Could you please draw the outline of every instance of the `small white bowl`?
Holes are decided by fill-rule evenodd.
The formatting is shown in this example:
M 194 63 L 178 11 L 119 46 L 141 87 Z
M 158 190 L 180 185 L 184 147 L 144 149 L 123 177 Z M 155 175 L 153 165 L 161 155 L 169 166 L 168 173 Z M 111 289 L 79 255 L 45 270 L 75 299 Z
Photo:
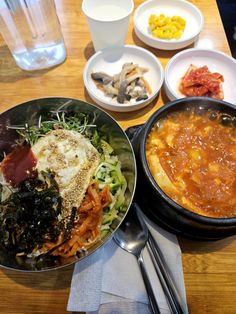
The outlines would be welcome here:
M 130 45 L 119 47 L 114 47 L 101 50 L 94 54 L 88 61 L 85 66 L 83 76 L 85 86 L 91 98 L 102 107 L 108 110 L 120 112 L 130 112 L 147 106 L 157 95 L 163 83 L 164 77 L 164 72 L 161 64 L 155 55 L 143 48 Z M 148 72 L 144 73 L 144 77 L 151 87 L 152 93 L 146 100 L 137 101 L 133 100 L 132 102 L 121 104 L 107 96 L 99 89 L 97 87 L 90 75 L 94 72 L 104 72 L 109 75 L 113 75 L 120 72 L 123 64 L 128 62 L 132 62 L 142 67 L 148 68 Z
M 213 50 L 205 49 L 200 49 L 194 48 L 192 49 L 188 49 L 180 52 L 170 59 L 170 60 L 167 64 L 165 71 L 165 77 L 164 86 L 167 97 L 171 100 L 173 100 L 185 97 L 179 90 L 179 86 L 181 78 L 182 78 L 191 64 L 192 64 L 198 67 L 207 66 L 211 72 L 217 72 L 223 75 L 224 79 L 222 86 L 224 94 L 224 100 L 233 104 L 236 104 L 236 75 L 235 77 L 236 69 L 236 60 L 233 58 L 221 52 Z
M 188 1 L 180 0 L 151 0 L 143 3 L 136 9 L 134 16 L 134 28 L 135 32 L 139 39 L 148 45 L 152 47 L 164 50 L 173 50 L 180 49 L 189 45 L 194 42 L 197 38 L 203 27 L 204 22 L 204 18 L 200 10 L 195 6 Z M 186 20 L 186 26 L 183 34 L 180 39 L 160 39 L 153 36 L 149 27 L 148 22 L 149 18 L 151 14 L 159 15 L 164 14 L 170 17 L 176 15 L 180 16 Z

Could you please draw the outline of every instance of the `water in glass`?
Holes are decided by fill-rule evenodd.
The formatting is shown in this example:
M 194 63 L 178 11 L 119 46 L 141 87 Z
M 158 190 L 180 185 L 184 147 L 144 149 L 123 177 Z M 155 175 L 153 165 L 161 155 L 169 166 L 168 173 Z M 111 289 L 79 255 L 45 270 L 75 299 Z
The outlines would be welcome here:
M 57 15 L 54 0 L 0 0 L 0 31 L 14 58 L 19 67 L 25 70 L 34 70 L 47 68 L 63 62 L 66 56 L 66 52 L 63 37 L 61 32 L 60 25 Z

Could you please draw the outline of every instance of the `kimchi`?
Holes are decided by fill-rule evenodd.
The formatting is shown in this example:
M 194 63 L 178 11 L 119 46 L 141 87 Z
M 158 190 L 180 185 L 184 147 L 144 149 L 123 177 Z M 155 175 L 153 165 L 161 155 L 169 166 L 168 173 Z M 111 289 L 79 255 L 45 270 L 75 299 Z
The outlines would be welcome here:
M 186 96 L 204 96 L 222 100 L 224 99 L 224 94 L 222 86 L 222 82 L 224 82 L 224 76 L 219 73 L 215 72 L 211 73 L 206 65 L 199 68 L 192 64 L 191 64 L 185 74 L 181 79 L 180 86 L 179 84 L 179 89 L 182 94 Z

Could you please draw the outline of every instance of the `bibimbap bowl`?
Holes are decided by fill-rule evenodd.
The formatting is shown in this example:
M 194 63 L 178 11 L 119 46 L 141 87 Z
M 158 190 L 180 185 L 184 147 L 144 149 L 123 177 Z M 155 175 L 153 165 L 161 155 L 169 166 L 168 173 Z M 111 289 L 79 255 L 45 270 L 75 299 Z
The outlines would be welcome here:
M 132 201 L 136 183 L 136 164 L 132 147 L 126 135 L 114 119 L 102 110 L 91 104 L 75 99 L 59 97 L 53 97 L 32 100 L 21 104 L 5 112 L 0 115 L 1 188 L 0 217 L 0 266 L 23 271 L 38 271 L 49 270 L 65 266 L 79 261 L 98 249 L 109 240 L 124 218 Z

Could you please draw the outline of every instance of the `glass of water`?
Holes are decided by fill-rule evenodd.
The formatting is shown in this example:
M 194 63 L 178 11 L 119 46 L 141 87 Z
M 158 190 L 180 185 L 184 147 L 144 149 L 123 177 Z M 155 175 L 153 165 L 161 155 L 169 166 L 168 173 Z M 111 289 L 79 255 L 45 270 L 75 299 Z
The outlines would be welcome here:
M 0 31 L 14 58 L 19 67 L 25 70 L 35 70 L 48 68 L 56 65 L 64 61 L 66 57 L 66 51 L 59 21 L 57 15 L 54 0 L 0 0 Z

